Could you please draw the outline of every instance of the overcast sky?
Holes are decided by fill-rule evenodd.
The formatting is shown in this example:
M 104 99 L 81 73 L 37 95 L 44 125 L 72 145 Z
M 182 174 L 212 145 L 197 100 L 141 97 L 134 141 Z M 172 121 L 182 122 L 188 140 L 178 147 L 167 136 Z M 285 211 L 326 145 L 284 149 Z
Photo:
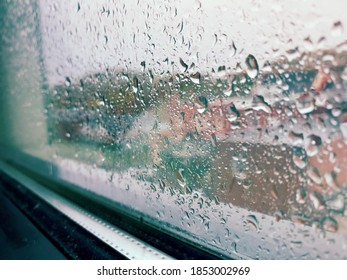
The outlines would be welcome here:
M 328 1 L 303 0 L 281 1 L 222 0 L 202 1 L 189 0 L 179 1 L 145 1 L 129 0 L 113 1 L 101 0 L 97 1 L 91 0 L 82 1 L 74 0 L 48 1 L 41 0 L 41 26 L 44 61 L 48 80 L 51 85 L 62 81 L 67 77 L 78 79 L 89 73 L 104 71 L 107 67 L 134 70 L 141 70 L 141 61 L 145 61 L 147 69 L 152 69 L 158 73 L 162 71 L 183 71 L 180 58 L 189 65 L 195 64 L 194 71 L 207 72 L 222 66 L 234 68 L 239 61 L 244 66 L 245 58 L 250 54 L 254 55 L 261 67 L 266 60 L 270 61 L 292 49 L 298 47 L 300 52 L 325 48 L 331 48 L 346 40 L 347 16 L 346 18 L 347 1 L 332 0 Z

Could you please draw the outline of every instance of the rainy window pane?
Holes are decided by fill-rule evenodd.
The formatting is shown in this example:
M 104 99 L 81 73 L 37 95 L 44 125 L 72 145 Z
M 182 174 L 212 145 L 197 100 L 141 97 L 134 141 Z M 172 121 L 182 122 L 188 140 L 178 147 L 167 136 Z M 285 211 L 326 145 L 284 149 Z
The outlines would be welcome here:
M 4 70 L 16 76 L 19 83 L 7 78 L 8 97 L 4 97 L 15 131 L 8 130 L 1 139 L 6 145 L 10 142 L 21 150 L 53 163 L 60 170 L 54 176 L 104 196 L 146 218 L 164 230 L 228 257 L 243 258 L 347 258 L 347 222 L 345 209 L 347 180 L 347 20 L 345 14 L 347 6 L 343 1 L 303 1 L 279 2 L 272 0 L 261 4 L 254 1 L 87 1 L 41 1 L 28 4 L 33 9 L 15 10 L 9 5 L 5 22 L 14 22 L 19 41 L 7 36 L 4 49 L 10 62 Z M 26 65 L 15 61 L 18 56 L 25 58 Z M 26 22 L 18 16 L 28 13 Z M 29 88 L 30 92 L 23 94 L 22 88 Z

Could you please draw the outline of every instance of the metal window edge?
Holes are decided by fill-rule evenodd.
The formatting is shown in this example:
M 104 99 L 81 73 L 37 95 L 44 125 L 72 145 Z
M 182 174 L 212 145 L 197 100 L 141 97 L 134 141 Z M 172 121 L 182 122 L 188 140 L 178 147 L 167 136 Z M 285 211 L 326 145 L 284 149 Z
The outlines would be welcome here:
M 169 260 L 173 258 L 136 237 L 97 216 L 85 210 L 56 193 L 46 188 L 6 163 L 0 160 L 0 170 L 7 175 L 23 185 L 39 197 L 56 209 L 92 234 L 115 250 L 129 259 L 140 260 Z

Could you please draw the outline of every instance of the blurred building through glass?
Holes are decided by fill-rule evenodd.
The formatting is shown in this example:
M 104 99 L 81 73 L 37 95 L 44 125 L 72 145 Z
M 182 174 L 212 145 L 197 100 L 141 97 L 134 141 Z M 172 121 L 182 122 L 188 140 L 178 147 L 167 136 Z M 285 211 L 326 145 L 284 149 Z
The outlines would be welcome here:
M 56 177 L 76 184 L 108 198 L 146 217 L 166 231 L 231 257 L 271 258 L 346 258 L 346 238 L 347 126 L 346 69 L 347 53 L 345 5 L 342 1 L 294 1 L 283 3 L 276 1 L 257 2 L 253 1 L 152 1 L 82 1 L 34 2 L 24 13 L 31 15 L 23 20 L 24 28 L 18 19 L 22 14 L 8 3 L 8 16 L 2 21 L 16 25 L 16 39 L 8 39 L 4 49 L 8 62 L 3 71 L 17 79 L 6 78 L 5 99 L 10 105 L 5 110 L 11 123 L 12 139 L 29 139 L 29 135 L 40 136 L 39 148 L 18 145 L 19 149 L 53 163 L 59 167 Z M 27 93 L 28 83 L 19 77 L 28 77 L 37 84 Z M 18 57 L 36 61 L 32 62 L 15 64 Z M 20 126 L 29 127 L 33 132 L 27 134 Z M 22 110 L 26 105 L 33 116 Z M 40 127 L 38 134 L 33 127 Z

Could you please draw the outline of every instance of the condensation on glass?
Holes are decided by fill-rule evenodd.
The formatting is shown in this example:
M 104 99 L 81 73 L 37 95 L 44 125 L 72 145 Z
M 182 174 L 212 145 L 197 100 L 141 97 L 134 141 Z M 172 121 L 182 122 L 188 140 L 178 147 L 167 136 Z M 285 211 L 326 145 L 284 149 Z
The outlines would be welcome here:
M 47 138 L 45 157 L 60 167 L 58 177 L 107 197 L 133 210 L 153 223 L 178 236 L 195 242 L 228 257 L 270 259 L 277 258 L 347 258 L 346 188 L 347 184 L 347 35 L 346 4 L 341 1 L 294 1 L 283 3 L 271 0 L 261 4 L 255 1 L 73 1 L 38 1 L 40 27 L 41 61 L 43 67 L 43 108 Z M 35 154 L 42 156 L 42 149 Z

